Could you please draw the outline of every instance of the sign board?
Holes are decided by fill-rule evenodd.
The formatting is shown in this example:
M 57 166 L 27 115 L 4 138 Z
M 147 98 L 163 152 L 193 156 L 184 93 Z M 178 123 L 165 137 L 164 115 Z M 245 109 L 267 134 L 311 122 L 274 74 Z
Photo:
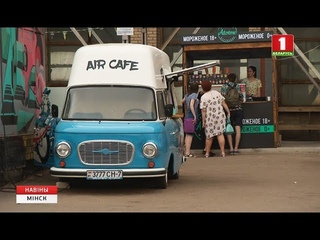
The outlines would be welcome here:
M 273 133 L 274 131 L 274 125 L 264 125 L 258 126 L 260 125 L 256 125 L 252 126 L 243 126 L 241 132 L 244 133 Z
M 117 28 L 117 35 L 133 35 L 133 28 Z
M 265 148 L 274 147 L 274 133 L 275 129 L 273 115 L 273 101 L 263 101 L 261 102 L 247 102 L 242 105 L 243 109 L 244 117 L 242 122 L 243 124 L 241 131 L 242 134 L 239 148 Z
M 270 31 L 260 31 L 242 32 L 238 32 L 238 29 L 233 27 L 229 27 L 227 28 L 218 28 L 217 31 L 213 32 L 214 33 L 208 35 L 194 34 L 189 35 L 185 36 L 182 36 L 182 43 L 183 45 L 192 44 L 202 44 L 211 43 L 209 44 L 215 43 L 219 44 L 219 43 L 252 42 L 271 42 L 271 38 L 274 32 Z

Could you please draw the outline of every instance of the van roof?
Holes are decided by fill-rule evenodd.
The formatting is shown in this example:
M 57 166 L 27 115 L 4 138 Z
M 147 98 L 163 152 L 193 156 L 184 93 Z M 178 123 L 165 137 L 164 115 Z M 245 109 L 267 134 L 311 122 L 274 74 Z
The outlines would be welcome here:
M 172 72 L 171 69 L 169 57 L 166 53 L 159 49 L 149 45 L 125 43 L 107 43 L 105 44 L 97 44 L 84 46 L 78 49 L 75 54 L 68 84 L 68 87 L 82 85 L 98 85 L 109 84 L 149 86 L 158 89 L 167 88 L 165 77 L 164 75 Z

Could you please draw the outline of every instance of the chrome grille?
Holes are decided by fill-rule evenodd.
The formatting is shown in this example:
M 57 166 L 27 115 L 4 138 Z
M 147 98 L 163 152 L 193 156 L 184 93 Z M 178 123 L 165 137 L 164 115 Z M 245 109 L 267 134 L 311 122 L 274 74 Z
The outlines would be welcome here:
M 100 165 L 127 164 L 132 160 L 134 151 L 134 146 L 130 142 L 122 141 L 89 141 L 85 142 L 82 142 L 78 147 L 79 156 L 81 161 L 85 164 L 96 165 Z

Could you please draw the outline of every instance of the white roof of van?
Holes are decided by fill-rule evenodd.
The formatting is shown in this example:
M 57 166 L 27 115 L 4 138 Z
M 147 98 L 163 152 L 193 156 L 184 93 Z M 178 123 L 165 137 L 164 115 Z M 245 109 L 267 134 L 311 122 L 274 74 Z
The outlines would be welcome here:
M 98 44 L 83 46 L 76 51 L 71 71 L 68 87 L 79 85 L 93 85 L 112 84 L 150 86 L 156 88 L 166 88 L 166 83 L 164 75 L 172 72 L 168 55 L 160 49 L 149 45 L 125 43 L 108 43 L 106 44 Z

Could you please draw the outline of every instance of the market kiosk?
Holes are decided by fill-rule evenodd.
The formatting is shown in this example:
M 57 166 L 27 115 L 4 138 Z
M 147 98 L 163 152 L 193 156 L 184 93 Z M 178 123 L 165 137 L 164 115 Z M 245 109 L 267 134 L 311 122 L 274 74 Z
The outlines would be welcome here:
M 184 92 L 186 93 L 189 84 L 193 81 L 201 82 L 203 79 L 211 80 L 213 88 L 219 91 L 229 72 L 235 72 L 240 79 L 246 77 L 247 67 L 253 65 L 257 67 L 258 78 L 260 78 L 262 82 L 261 98 L 256 101 L 246 101 L 243 105 L 244 115 L 240 148 L 271 148 L 279 146 L 277 103 L 277 94 L 276 73 L 275 60 L 272 56 L 271 51 L 271 37 L 273 33 L 269 31 L 238 32 L 236 28 L 218 28 L 216 33 L 209 35 L 191 35 L 182 37 L 183 55 L 182 60 L 183 68 L 191 67 L 204 61 L 220 60 L 220 68 L 205 69 L 205 71 L 192 73 L 184 76 L 183 81 Z M 201 127 L 201 123 L 198 123 L 192 146 L 196 150 L 204 147 L 204 137 Z M 214 141 L 213 148 L 218 148 L 217 141 Z

